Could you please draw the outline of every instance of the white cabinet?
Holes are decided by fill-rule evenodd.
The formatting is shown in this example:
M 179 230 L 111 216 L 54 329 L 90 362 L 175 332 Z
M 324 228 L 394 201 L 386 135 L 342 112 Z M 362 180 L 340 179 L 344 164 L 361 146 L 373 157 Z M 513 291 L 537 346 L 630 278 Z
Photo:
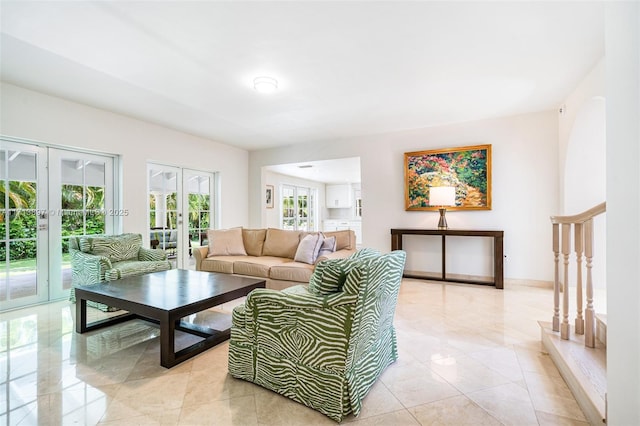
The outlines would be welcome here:
M 323 231 L 328 232 L 343 230 L 353 230 L 355 234 L 356 238 L 356 244 L 362 244 L 362 239 L 361 222 L 357 220 L 333 220 L 329 219 L 323 221 Z
M 337 220 L 327 220 L 323 221 L 323 231 L 330 232 L 335 231 L 337 230 L 338 222 Z
M 326 208 L 348 208 L 352 207 L 352 190 L 350 184 L 342 184 L 338 185 L 326 185 L 325 189 L 326 191 Z

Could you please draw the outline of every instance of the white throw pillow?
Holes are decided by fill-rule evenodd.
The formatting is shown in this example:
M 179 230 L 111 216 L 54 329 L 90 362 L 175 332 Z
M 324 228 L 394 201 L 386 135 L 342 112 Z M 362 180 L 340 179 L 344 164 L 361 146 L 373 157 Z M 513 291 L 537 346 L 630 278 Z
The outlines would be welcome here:
M 208 246 L 208 252 L 207 257 L 229 255 L 247 255 L 243 244 L 242 227 L 223 230 L 207 230 Z
M 301 240 L 296 251 L 294 259 L 297 262 L 301 262 L 309 264 L 314 264 L 321 246 L 322 244 L 322 239 L 320 234 L 308 234 Z
M 323 239 L 322 245 L 319 251 L 318 256 L 324 256 L 330 253 L 332 253 L 336 251 L 336 245 L 337 241 L 335 236 L 331 236 Z

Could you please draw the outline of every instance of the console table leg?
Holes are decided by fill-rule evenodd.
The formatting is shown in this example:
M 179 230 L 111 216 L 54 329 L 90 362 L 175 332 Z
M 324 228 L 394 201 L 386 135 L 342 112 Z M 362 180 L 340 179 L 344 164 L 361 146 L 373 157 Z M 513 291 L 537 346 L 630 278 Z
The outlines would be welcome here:
M 442 261 L 442 281 L 446 280 L 446 239 L 445 235 L 442 235 L 442 242 L 441 251 L 442 257 L 441 255 Z
M 504 289 L 504 282 L 503 261 L 504 257 L 503 250 L 503 237 L 495 237 L 494 242 L 494 278 L 496 289 Z

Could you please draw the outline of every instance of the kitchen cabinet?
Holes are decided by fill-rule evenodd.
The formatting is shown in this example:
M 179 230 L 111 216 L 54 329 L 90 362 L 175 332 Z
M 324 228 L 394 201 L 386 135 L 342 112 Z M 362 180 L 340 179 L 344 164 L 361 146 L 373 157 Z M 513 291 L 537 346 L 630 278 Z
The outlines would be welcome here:
M 351 208 L 353 204 L 352 203 L 352 190 L 350 184 L 341 184 L 337 185 L 326 185 L 325 190 L 325 199 L 327 208 Z
M 356 238 L 356 244 L 361 244 L 362 240 L 361 221 L 357 220 L 333 220 L 329 219 L 323 221 L 323 231 L 327 232 L 343 230 L 353 230 L 355 234 Z

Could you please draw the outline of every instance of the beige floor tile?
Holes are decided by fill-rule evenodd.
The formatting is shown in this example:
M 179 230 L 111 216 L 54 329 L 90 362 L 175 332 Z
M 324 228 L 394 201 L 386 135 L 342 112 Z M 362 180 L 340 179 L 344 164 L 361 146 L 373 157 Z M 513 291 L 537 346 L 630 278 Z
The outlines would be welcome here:
M 585 417 L 573 396 L 566 383 L 562 377 L 549 377 L 541 374 L 529 372 L 525 372 L 525 378 L 534 408 L 539 411 L 580 421 L 586 421 Z
M 384 414 L 355 421 L 352 425 L 357 426 L 386 426 L 390 425 L 399 426 L 418 426 L 421 424 L 406 410 L 401 410 L 395 412 Z
M 312 409 L 269 390 L 256 386 L 254 397 L 258 423 L 262 425 L 284 426 L 307 425 L 335 425 L 334 421 L 320 413 Z
M 433 360 L 430 364 L 430 368 L 461 392 L 466 393 L 488 388 L 511 382 L 508 378 L 489 368 L 483 364 L 468 356 L 458 356 L 449 358 Z
M 409 411 L 422 425 L 470 425 L 477 426 L 475 425 L 501 426 L 500 422 L 479 406 L 465 396 L 457 396 L 442 400 L 410 408 Z
M 363 402 L 361 411 L 357 417 L 350 415 L 342 421 L 346 423 L 357 421 L 367 418 L 390 413 L 395 412 L 404 408 L 402 404 L 398 400 L 387 388 L 380 380 L 373 385 Z
M 467 394 L 467 396 L 482 408 L 505 425 L 523 426 L 528 425 L 537 425 L 538 423 L 528 392 L 524 389 L 514 384 L 509 384 L 503 385 Z
M 581 421 L 552 414 L 540 411 L 536 411 L 537 418 L 540 426 L 587 426 L 589 423 L 585 421 Z
M 182 426 L 233 425 L 256 425 L 258 424 L 255 400 L 253 396 L 244 396 L 246 397 L 233 398 L 222 401 L 216 401 L 205 404 L 183 407 L 178 424 Z
M 460 392 L 443 378 L 424 365 L 419 363 L 414 365 L 399 366 L 394 370 L 390 367 L 396 367 L 395 365 L 389 367 L 387 372 L 380 379 L 396 398 L 407 408 L 446 398 L 460 394 Z

